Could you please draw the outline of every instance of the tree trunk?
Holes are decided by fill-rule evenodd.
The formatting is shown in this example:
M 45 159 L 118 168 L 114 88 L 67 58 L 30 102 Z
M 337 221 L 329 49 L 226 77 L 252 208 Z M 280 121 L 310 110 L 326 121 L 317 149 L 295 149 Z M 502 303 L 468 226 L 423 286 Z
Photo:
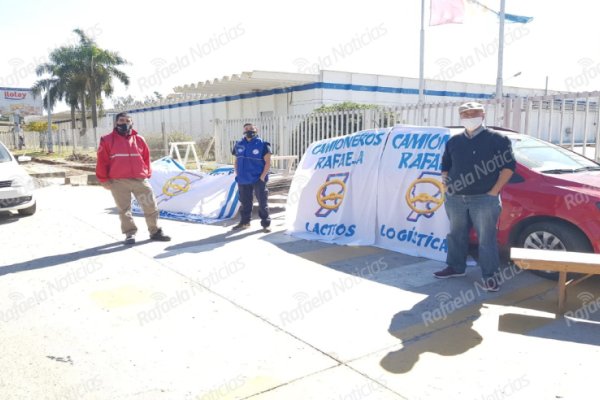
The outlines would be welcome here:
M 81 114 L 82 122 L 81 120 L 82 126 L 83 134 L 85 134 L 87 128 L 87 124 L 86 105 L 85 92 L 81 92 Z
M 91 96 L 90 94 L 91 100 L 91 109 L 92 127 L 95 128 L 97 127 L 97 106 L 96 89 L 94 80 L 92 77 L 91 82 Z
M 75 105 L 71 104 L 71 109 L 70 107 L 71 115 L 71 139 L 73 142 L 72 144 L 73 154 L 76 154 L 76 138 L 75 134 L 76 124 L 76 118 Z
M 70 108 L 71 114 L 71 129 L 76 129 L 76 120 L 75 109 L 75 105 L 71 105 L 71 110 Z

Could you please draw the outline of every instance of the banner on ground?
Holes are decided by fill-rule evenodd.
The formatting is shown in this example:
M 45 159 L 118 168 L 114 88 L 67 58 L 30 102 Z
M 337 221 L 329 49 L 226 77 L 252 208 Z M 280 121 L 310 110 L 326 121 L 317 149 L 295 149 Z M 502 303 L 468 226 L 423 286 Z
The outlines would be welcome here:
M 391 129 L 362 131 L 351 135 L 320 141 L 312 144 L 304 155 L 296 172 L 289 192 L 286 217 L 288 232 L 295 236 L 306 239 L 353 245 L 372 245 L 412 255 L 443 261 L 446 257 L 447 250 L 446 237 L 449 227 L 443 204 L 443 195 L 441 177 L 441 158 L 450 133 L 448 128 L 400 126 Z
M 233 167 L 220 168 L 208 174 L 197 171 L 188 170 L 171 158 L 165 157 L 152 163 L 152 176 L 149 180 L 154 192 L 161 217 L 171 219 L 194 222 L 207 223 L 212 223 L 234 217 L 239 207 L 237 183 L 235 182 Z M 142 214 L 142 210 L 134 198 L 132 204 L 132 211 L 137 214 Z

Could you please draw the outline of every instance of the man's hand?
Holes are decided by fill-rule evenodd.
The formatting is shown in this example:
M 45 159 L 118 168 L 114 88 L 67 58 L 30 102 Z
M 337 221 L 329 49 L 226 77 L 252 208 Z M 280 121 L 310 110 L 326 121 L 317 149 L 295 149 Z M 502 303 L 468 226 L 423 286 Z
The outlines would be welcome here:
M 261 175 L 259 179 L 263 182 L 265 182 L 266 176 L 267 175 Z
M 101 182 L 101 185 L 104 189 L 109 190 L 110 190 L 111 182 L 109 181 L 104 181 L 106 182 Z

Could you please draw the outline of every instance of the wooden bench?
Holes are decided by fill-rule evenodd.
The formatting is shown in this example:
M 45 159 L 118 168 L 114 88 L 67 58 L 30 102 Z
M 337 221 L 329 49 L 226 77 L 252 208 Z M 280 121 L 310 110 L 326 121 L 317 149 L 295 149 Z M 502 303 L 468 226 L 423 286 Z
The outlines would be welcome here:
M 573 286 L 594 275 L 600 275 L 600 254 L 545 250 L 515 248 L 511 248 L 510 257 L 517 266 L 523 269 L 559 272 L 558 287 L 558 313 L 563 314 L 565 310 L 566 294 L 567 286 Z M 574 280 L 567 281 L 567 273 L 575 273 L 584 274 L 584 276 Z

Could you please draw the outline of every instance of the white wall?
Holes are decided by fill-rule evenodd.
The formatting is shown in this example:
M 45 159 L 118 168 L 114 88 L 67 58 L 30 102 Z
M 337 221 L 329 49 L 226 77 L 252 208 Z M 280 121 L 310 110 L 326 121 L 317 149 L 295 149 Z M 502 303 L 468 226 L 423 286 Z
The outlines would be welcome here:
M 187 134 L 195 138 L 213 136 L 215 120 L 248 119 L 257 118 L 263 113 L 271 113 L 275 116 L 300 115 L 309 113 L 319 106 L 347 101 L 366 104 L 374 104 L 391 107 L 416 103 L 418 99 L 418 79 L 392 76 L 355 73 L 338 71 L 320 71 L 320 82 L 315 83 L 317 87 L 303 90 L 293 90 L 287 93 L 257 95 L 241 99 L 218 98 L 213 101 L 209 100 L 201 104 L 190 105 L 186 102 L 164 105 L 155 110 L 131 110 L 136 128 L 145 135 L 157 135 L 161 133 L 161 122 L 165 123 L 166 133 L 178 132 Z M 438 95 L 426 94 L 424 103 L 453 102 L 472 99 L 468 96 L 461 97 L 455 94 L 465 93 L 476 95 L 490 95 L 495 93 L 495 87 L 490 85 L 432 80 L 426 80 L 426 91 L 443 91 L 447 95 Z M 506 87 L 504 93 L 522 96 L 542 95 L 544 91 L 538 90 Z M 332 88 L 326 88 L 330 84 L 352 85 L 351 90 Z M 319 85 L 326 86 L 322 90 Z

